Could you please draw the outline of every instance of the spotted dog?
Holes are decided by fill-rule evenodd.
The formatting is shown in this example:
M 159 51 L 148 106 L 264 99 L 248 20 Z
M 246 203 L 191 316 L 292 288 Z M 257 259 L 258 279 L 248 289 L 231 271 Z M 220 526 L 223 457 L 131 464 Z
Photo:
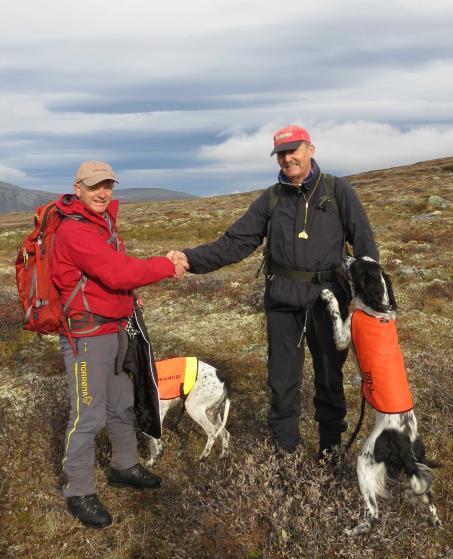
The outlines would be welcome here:
M 222 447 L 221 457 L 226 457 L 228 450 L 230 435 L 225 426 L 227 421 L 230 405 L 230 401 L 225 381 L 214 367 L 193 357 L 171 359 L 164 361 L 156 362 L 160 400 L 160 418 L 163 423 L 167 411 L 182 403 L 182 409 L 178 418 L 178 422 L 184 409 L 195 422 L 202 427 L 208 438 L 206 445 L 200 456 L 200 460 L 207 458 L 216 439 L 220 435 Z M 163 446 L 161 440 L 149 437 L 150 458 L 146 465 L 151 467 L 163 453 Z M 223 406 L 223 418 L 220 412 Z
M 436 527 L 441 526 L 432 497 L 433 468 L 439 466 L 425 459 L 425 447 L 418 433 L 416 416 L 413 411 L 412 398 L 408 384 L 395 326 L 395 319 L 397 306 L 390 279 L 377 262 L 367 257 L 357 259 L 347 257 L 345 263 L 353 297 L 351 306 L 353 310 L 343 322 L 340 314 L 338 302 L 333 293 L 327 289 L 322 290 L 321 297 L 326 303 L 333 322 L 334 341 L 338 350 L 352 347 L 357 365 L 362 375 L 362 388 L 365 399 L 375 408 L 375 424 L 358 457 L 357 468 L 359 484 L 365 507 L 364 517 L 358 525 L 345 532 L 353 536 L 369 532 L 372 523 L 378 518 L 377 497 L 388 497 L 386 487 L 387 477 L 398 478 L 402 472 L 408 477 L 412 494 L 428 506 L 431 523 Z

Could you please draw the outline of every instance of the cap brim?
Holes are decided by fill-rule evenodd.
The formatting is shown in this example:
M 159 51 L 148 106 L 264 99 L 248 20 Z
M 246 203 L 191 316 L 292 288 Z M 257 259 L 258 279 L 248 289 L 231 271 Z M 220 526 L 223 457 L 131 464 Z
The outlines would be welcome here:
M 83 181 L 83 183 L 87 186 L 93 186 L 105 180 L 111 180 L 117 183 L 119 183 L 118 182 L 114 176 L 110 173 L 103 173 L 101 174 L 97 174 L 96 176 L 87 178 L 81 179 L 80 178 L 78 182 Z
M 270 156 L 272 156 L 276 153 L 284 151 L 293 150 L 298 148 L 305 141 L 301 140 L 299 141 L 298 141 L 283 143 L 275 147 L 273 151 L 271 152 Z

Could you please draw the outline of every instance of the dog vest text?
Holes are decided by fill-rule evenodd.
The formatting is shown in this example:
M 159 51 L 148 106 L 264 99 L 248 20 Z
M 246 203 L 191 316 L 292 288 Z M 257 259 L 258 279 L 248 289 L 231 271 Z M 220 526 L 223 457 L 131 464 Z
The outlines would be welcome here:
M 387 320 L 371 316 L 360 310 L 356 310 L 353 314 L 351 329 L 353 346 L 362 376 L 362 391 L 369 404 L 382 413 L 402 413 L 413 409 L 412 397 L 408 383 L 403 356 L 399 345 L 397 332 L 394 320 Z
M 177 357 L 165 360 L 156 361 L 156 365 L 158 381 L 158 386 L 160 399 L 165 400 L 172 399 L 183 396 L 187 396 L 192 389 L 197 378 L 198 370 L 198 358 L 194 357 Z

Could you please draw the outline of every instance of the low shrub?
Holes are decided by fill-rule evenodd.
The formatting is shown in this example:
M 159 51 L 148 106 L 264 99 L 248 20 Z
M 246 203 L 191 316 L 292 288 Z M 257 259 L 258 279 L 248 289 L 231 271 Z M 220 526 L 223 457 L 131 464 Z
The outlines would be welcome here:
M 417 229 L 411 229 L 406 231 L 401 234 L 401 238 L 402 242 L 407 243 L 411 241 L 423 242 L 424 243 L 433 243 L 434 239 L 434 235 L 428 231 Z

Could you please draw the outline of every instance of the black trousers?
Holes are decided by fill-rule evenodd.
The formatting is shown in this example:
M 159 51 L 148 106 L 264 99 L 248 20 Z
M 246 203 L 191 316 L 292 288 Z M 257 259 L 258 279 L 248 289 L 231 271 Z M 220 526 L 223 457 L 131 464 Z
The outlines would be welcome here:
M 268 352 L 268 381 L 271 392 L 271 406 L 268 419 L 269 428 L 277 445 L 287 450 L 293 450 L 300 441 L 299 423 L 301 407 L 301 390 L 304 362 L 304 341 L 299 344 L 306 317 L 306 311 L 283 311 L 267 310 Z M 346 428 L 345 418 L 346 414 L 342 367 L 347 357 L 347 350 L 339 352 L 334 345 L 332 322 L 327 312 L 325 303 L 320 298 L 308 312 L 306 337 L 308 346 L 313 359 L 315 382 L 314 404 L 315 408 L 315 420 L 319 422 L 320 450 L 326 449 L 341 442 L 341 434 Z M 346 313 L 346 301 L 340 302 L 342 314 Z

